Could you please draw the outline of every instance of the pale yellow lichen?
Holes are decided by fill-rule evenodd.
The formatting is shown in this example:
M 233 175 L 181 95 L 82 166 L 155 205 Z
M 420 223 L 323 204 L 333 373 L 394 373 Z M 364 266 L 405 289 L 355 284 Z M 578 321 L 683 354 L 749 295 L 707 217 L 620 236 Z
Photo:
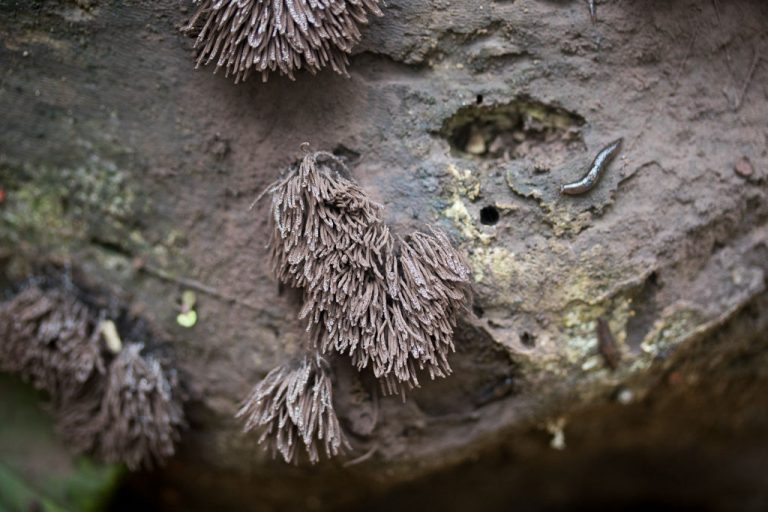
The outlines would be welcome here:
M 502 286 L 513 281 L 516 271 L 515 255 L 510 251 L 502 247 L 496 246 L 494 247 L 478 247 L 469 255 L 470 264 L 472 268 L 475 281 L 479 283 L 485 279 L 487 271 L 491 273 L 495 282 Z
M 456 228 L 468 242 L 473 243 L 477 242 L 486 245 L 495 237 L 495 233 L 482 231 L 476 224 L 465 203 L 464 198 L 474 201 L 481 195 L 480 182 L 473 174 L 471 170 L 466 169 L 460 170 L 450 163 L 447 169 L 448 174 L 453 178 L 446 188 L 446 194 L 450 203 L 448 207 L 443 210 L 442 214 L 453 222 Z
M 683 341 L 691 335 L 695 330 L 697 325 L 701 323 L 700 314 L 696 311 L 687 308 L 672 311 L 664 315 L 656 321 L 641 343 L 641 349 L 647 354 L 655 357 L 667 349 Z
M 597 319 L 601 317 L 607 319 L 612 335 L 620 350 L 625 346 L 627 335 L 627 324 L 630 318 L 634 315 L 631 296 L 621 295 L 609 300 L 594 303 L 582 302 L 574 302 L 566 309 L 563 318 L 563 330 L 566 340 L 565 350 L 563 352 L 565 359 L 572 364 L 579 364 L 584 371 L 605 368 L 597 350 L 598 345 L 597 332 Z
M 472 202 L 476 201 L 481 195 L 480 181 L 473 173 L 470 169 L 458 169 L 454 164 L 449 164 L 447 170 L 453 179 L 448 191 L 453 195 L 465 196 Z

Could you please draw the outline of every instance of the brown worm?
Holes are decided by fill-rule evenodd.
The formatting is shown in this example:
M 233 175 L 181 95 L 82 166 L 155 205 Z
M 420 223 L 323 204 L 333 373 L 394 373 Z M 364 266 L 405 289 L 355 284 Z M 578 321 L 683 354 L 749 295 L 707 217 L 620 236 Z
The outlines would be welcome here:
M 597 325 L 596 330 L 598 342 L 598 350 L 604 361 L 606 366 L 612 371 L 617 369 L 621 361 L 622 354 L 617 344 L 606 319 L 602 317 L 597 319 Z
M 562 185 L 560 190 L 562 194 L 573 195 L 577 195 L 585 193 L 592 189 L 598 182 L 615 156 L 619 152 L 623 139 L 619 138 L 602 149 L 597 155 L 591 165 L 587 174 L 577 181 Z

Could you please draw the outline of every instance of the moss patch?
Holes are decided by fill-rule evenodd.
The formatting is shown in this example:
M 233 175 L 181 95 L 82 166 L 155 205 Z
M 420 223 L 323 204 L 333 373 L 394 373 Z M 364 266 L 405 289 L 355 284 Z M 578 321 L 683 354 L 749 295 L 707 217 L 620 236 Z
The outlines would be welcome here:
M 14 245 L 25 242 L 54 251 L 75 240 L 95 240 L 102 244 L 120 246 L 133 244 L 132 229 L 137 223 L 144 209 L 135 189 L 122 171 L 112 162 L 93 157 L 79 167 L 60 169 L 28 166 L 20 168 L 0 164 L 0 180 L 7 195 L 0 209 L 0 242 Z

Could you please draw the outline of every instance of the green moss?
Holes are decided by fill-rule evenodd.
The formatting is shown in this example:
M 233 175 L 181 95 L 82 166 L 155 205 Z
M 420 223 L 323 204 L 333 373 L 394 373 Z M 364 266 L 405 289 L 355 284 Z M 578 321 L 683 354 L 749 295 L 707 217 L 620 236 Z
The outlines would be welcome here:
M 66 246 L 69 242 L 95 239 L 118 245 L 131 244 L 131 225 L 141 213 L 142 207 L 135 191 L 122 171 L 112 162 L 92 158 L 80 167 L 57 169 L 46 167 L 35 167 L 13 168 L 7 165 L 0 165 L 0 181 L 4 186 L 6 197 L 0 208 L 0 241 L 14 245 L 25 241 L 38 247 L 52 248 Z
M 39 234 L 45 228 L 46 232 L 71 235 L 80 230 L 70 222 L 64 218 L 64 210 L 61 199 L 50 190 L 44 187 L 34 186 L 24 184 L 15 189 L 10 187 L 6 189 L 7 198 L 0 214 L 0 220 L 4 225 L 3 235 L 10 237 L 12 242 L 18 242 L 21 236 L 27 237 Z

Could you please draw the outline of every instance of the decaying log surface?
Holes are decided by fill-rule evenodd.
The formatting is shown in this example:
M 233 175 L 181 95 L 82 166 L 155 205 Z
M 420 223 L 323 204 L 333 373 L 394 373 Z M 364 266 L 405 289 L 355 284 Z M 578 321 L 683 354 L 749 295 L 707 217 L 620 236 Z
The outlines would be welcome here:
M 329 72 L 236 85 L 206 69 L 194 71 L 193 41 L 178 32 L 192 11 L 187 1 L 0 1 L 0 235 L 5 285 L 19 281 L 47 262 L 73 268 L 90 283 L 110 291 L 168 336 L 191 391 L 189 426 L 176 458 L 151 478 L 175 490 L 187 506 L 333 508 L 472 460 L 480 453 L 494 454 L 493 474 L 471 473 L 487 482 L 506 470 L 511 476 L 499 484 L 533 500 L 546 478 L 567 496 L 582 463 L 594 464 L 596 480 L 614 470 L 605 460 L 620 452 L 655 461 L 669 460 L 674 438 L 688 450 L 707 445 L 707 453 L 678 467 L 681 474 L 702 475 L 700 493 L 710 492 L 718 460 L 742 468 L 756 462 L 746 452 L 766 453 L 768 425 L 764 356 L 765 334 L 768 260 L 768 6 L 762 1 L 608 1 L 598 3 L 596 24 L 582 1 L 388 0 L 383 17 L 370 21 L 346 79 Z M 304 141 L 345 157 L 356 180 L 379 202 L 395 231 L 438 225 L 459 241 L 473 268 L 476 293 L 473 314 L 460 321 L 451 377 L 424 384 L 406 400 L 378 397 L 370 379 L 336 363 L 337 411 L 362 462 L 347 468 L 341 462 L 294 468 L 270 459 L 232 416 L 257 380 L 297 352 L 303 327 L 296 319 L 301 300 L 270 277 L 267 250 L 269 204 L 248 205 L 299 153 Z M 624 147 L 596 188 L 583 196 L 561 196 L 560 185 L 580 178 L 601 147 L 622 136 Z M 188 329 L 176 323 L 182 291 L 195 290 L 198 324 Z M 756 471 L 728 492 L 745 495 L 765 488 L 764 471 Z M 463 472 L 436 481 L 455 488 Z M 625 499 L 620 483 L 605 498 Z

